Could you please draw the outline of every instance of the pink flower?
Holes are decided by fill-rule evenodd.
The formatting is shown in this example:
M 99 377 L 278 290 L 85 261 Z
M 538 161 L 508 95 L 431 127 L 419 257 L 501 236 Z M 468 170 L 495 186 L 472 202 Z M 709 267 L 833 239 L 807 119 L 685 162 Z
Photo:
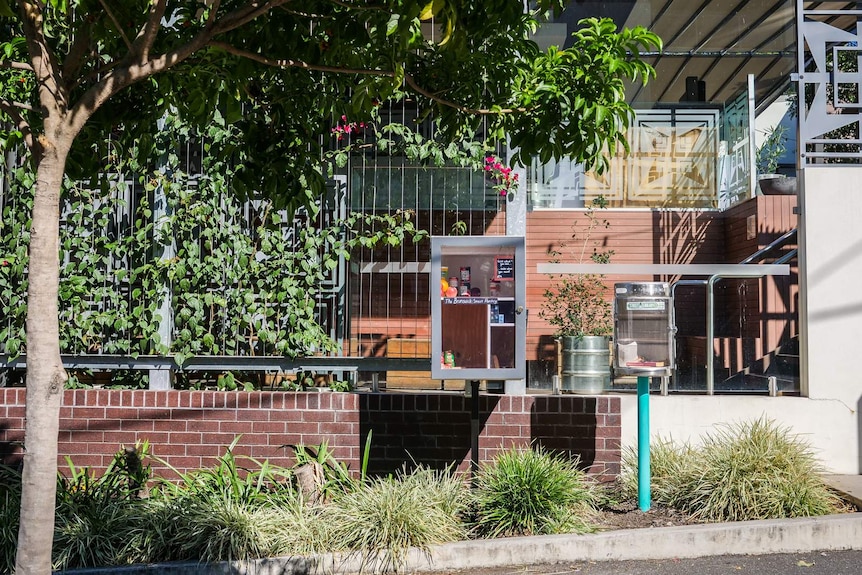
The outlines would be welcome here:
M 338 140 L 342 140 L 345 134 L 350 134 L 354 132 L 358 132 L 367 126 L 364 122 L 355 123 L 357 122 L 347 122 L 347 116 L 342 114 L 341 119 L 343 123 L 338 123 L 335 127 L 331 128 L 331 133 L 335 135 Z
M 513 193 L 517 190 L 518 174 L 513 172 L 512 168 L 505 165 L 497 157 L 492 155 L 485 158 L 484 163 L 483 170 L 490 173 L 491 178 L 498 183 L 493 187 L 498 190 L 500 195 L 507 196 L 510 192 Z

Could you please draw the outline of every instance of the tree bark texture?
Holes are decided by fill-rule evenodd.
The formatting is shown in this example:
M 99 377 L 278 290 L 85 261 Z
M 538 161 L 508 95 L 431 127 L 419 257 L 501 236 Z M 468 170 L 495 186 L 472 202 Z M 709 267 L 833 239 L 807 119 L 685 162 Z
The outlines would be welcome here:
M 67 376 L 60 359 L 58 306 L 59 268 L 59 203 L 68 145 L 57 148 L 56 143 L 43 140 L 44 155 L 38 165 L 31 226 L 28 279 L 28 305 L 26 322 L 27 340 L 27 368 L 25 444 L 20 521 L 16 567 L 16 575 L 48 575 L 51 571 L 51 554 L 55 513 L 59 418 L 64 386 Z

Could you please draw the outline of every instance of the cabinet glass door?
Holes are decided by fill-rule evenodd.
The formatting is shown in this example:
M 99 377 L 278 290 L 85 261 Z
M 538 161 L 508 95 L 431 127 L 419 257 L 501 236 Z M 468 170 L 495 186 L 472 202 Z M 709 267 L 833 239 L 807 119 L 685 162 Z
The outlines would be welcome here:
M 523 238 L 501 237 L 484 237 L 454 238 L 432 238 L 432 277 L 439 281 L 439 291 L 432 288 L 432 376 L 441 379 L 516 379 L 524 377 L 524 364 L 526 315 L 524 307 L 523 269 L 524 265 Z

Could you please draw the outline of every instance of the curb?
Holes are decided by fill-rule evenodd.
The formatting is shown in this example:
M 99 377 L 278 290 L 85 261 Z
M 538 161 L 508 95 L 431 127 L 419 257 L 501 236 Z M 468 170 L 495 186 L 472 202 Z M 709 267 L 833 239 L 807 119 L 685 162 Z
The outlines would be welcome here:
M 566 535 L 542 536 L 482 541 L 456 542 L 432 549 L 433 564 L 421 557 L 411 556 L 406 571 L 418 572 L 451 569 L 461 569 L 575 561 L 610 561 L 689 558 L 734 554 L 763 554 L 862 549 L 862 513 L 806 518 L 622 530 L 580 536 Z
M 428 556 L 415 549 L 410 550 L 406 563 L 399 571 L 409 573 L 480 569 L 573 561 L 609 561 L 690 558 L 724 555 L 789 553 L 846 550 L 862 550 L 862 512 L 819 517 L 621 530 L 585 535 L 554 535 L 454 542 L 432 547 Z M 103 575 L 107 574 L 142 575 L 343 575 L 373 571 L 375 564 L 362 561 L 356 554 L 323 554 L 315 557 L 286 557 L 210 564 L 192 563 L 173 563 L 64 571 L 65 575 Z

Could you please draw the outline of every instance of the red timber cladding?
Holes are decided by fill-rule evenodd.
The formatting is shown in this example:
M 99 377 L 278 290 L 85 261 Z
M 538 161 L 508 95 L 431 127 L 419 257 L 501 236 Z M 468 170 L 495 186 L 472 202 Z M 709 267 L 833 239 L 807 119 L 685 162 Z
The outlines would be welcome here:
M 471 460 L 470 399 L 455 394 L 379 394 L 177 391 L 66 390 L 61 414 L 58 465 L 66 470 L 66 455 L 77 465 L 104 471 L 117 449 L 148 439 L 152 453 L 182 472 L 211 466 L 237 436 L 241 436 L 234 452 L 285 467 L 293 464 L 292 453 L 285 445 L 317 445 L 326 440 L 336 457 L 357 471 L 366 439 L 371 432 L 370 472 L 389 474 L 414 461 L 439 469 L 452 465 L 466 471 Z M 488 462 L 503 449 L 534 444 L 580 459 L 582 467 L 603 480 L 618 475 L 620 460 L 620 401 L 618 397 L 550 396 L 481 396 L 480 403 L 479 461 Z M 0 388 L 0 460 L 11 465 L 20 461 L 23 441 L 25 388 Z M 151 461 L 157 475 L 173 477 L 161 463 Z
M 717 333 L 721 336 L 738 339 L 722 342 L 723 352 L 731 360 L 730 367 L 735 368 L 745 365 L 746 359 L 763 357 L 798 333 L 798 269 L 794 259 L 789 276 L 767 276 L 758 279 L 740 280 L 722 280 L 728 310 L 747 310 L 742 317 L 737 311 L 728 314 L 726 326 Z M 736 263 L 765 247 L 785 233 L 797 227 L 797 217 L 793 212 L 797 204 L 796 195 L 777 196 L 758 196 L 726 211 L 727 261 Z M 768 263 L 787 252 L 785 248 L 759 263 Z
M 609 210 L 597 212 L 599 216 L 609 222 L 609 226 L 597 228 L 588 247 L 586 263 L 596 241 L 598 251 L 613 250 L 612 263 L 647 263 L 652 264 L 715 263 L 724 261 L 724 226 L 720 212 L 688 210 Z M 551 276 L 536 272 L 537 264 L 549 262 L 549 249 L 561 251 L 560 262 L 578 263 L 583 240 L 572 240 L 572 233 L 582 234 L 587 221 L 582 210 L 556 211 L 543 210 L 527 213 L 527 306 L 530 311 L 527 338 L 527 360 L 553 360 L 555 352 L 553 337 L 554 328 L 538 316 L 544 305 L 544 292 L 552 284 Z M 633 277 L 608 275 L 606 279 L 608 300 L 613 298 L 613 283 L 639 281 L 675 281 L 678 277 L 656 276 Z M 703 308 L 700 303 L 694 303 L 690 314 L 684 306 L 678 309 L 678 320 L 684 324 L 689 317 L 703 317 Z M 702 334 L 705 330 L 694 325 L 689 330 Z M 561 241 L 570 244 L 571 248 L 560 248 Z
M 723 212 L 692 210 L 608 210 L 598 212 L 610 225 L 595 232 L 593 238 L 601 250 L 614 250 L 613 263 L 737 263 L 796 225 L 796 216 L 792 214 L 796 196 L 759 196 Z M 430 337 L 429 306 L 424 274 L 360 274 L 351 288 L 353 317 L 350 325 L 354 335 L 349 348 L 353 355 L 387 355 L 387 341 L 392 338 L 426 340 Z M 795 321 L 797 288 L 790 278 L 765 278 L 761 280 L 746 280 L 749 285 L 739 288 L 743 280 L 724 280 L 718 284 L 716 293 L 717 335 L 725 339 L 723 347 L 740 345 L 743 338 L 759 342 L 754 359 L 775 348 L 781 337 L 796 333 Z M 527 307 L 531 311 L 527 337 L 527 360 L 555 360 L 554 329 L 538 316 L 551 278 L 536 271 L 537 264 L 549 261 L 548 249 L 559 249 L 564 242 L 579 248 L 578 240 L 571 240 L 573 232 L 582 233 L 586 222 L 583 210 L 536 210 L 527 214 Z M 705 290 L 701 287 L 680 287 L 677 291 L 677 314 L 678 340 L 702 341 L 705 332 Z M 404 261 L 427 261 L 428 255 L 424 243 L 409 253 L 375 253 L 374 261 L 386 262 L 390 258 L 404 257 Z M 608 275 L 606 281 L 609 288 L 618 282 L 641 281 L 676 281 L 678 277 L 645 276 L 640 277 Z M 497 233 L 502 213 L 492 220 L 487 233 Z M 756 237 L 748 240 L 749 217 L 753 215 Z M 741 322 L 737 311 L 743 303 L 748 318 Z M 435 221 L 434 233 L 443 233 L 440 222 Z M 578 255 L 560 257 L 562 261 L 575 261 Z M 760 307 L 765 311 L 759 316 L 751 311 Z M 476 222 L 471 222 L 471 233 L 477 233 Z M 704 344 L 694 342 L 694 348 L 701 349 Z

